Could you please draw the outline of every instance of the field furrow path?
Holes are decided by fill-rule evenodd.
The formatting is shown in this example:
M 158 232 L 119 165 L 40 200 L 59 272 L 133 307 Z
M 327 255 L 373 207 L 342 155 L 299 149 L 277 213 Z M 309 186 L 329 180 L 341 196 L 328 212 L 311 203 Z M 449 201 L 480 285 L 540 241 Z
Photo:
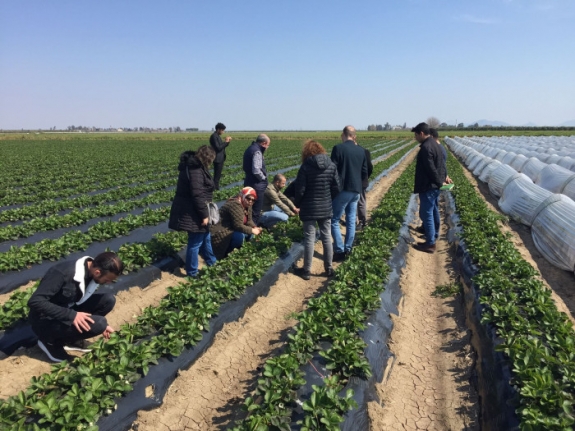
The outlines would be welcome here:
M 403 295 L 399 308 L 399 316 L 392 316 L 394 327 L 391 335 L 390 348 L 396 357 L 388 365 L 383 382 L 376 386 L 381 402 L 371 402 L 368 409 L 373 430 L 477 430 L 477 397 L 470 381 L 473 368 L 473 355 L 466 326 L 462 299 L 460 294 L 443 298 L 434 293 L 438 286 L 454 285 L 457 275 L 454 269 L 450 246 L 445 239 L 446 226 L 442 223 L 440 238 L 437 242 L 437 251 L 433 254 L 420 252 L 410 247 L 400 283 Z M 422 241 L 413 229 L 412 235 L 416 241 Z

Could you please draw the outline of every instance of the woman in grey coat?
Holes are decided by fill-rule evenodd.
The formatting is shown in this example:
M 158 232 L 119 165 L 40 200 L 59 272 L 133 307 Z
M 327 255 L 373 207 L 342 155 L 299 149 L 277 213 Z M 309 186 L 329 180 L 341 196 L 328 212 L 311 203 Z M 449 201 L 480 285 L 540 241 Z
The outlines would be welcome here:
M 336 165 L 331 160 L 322 145 L 313 140 L 309 140 L 304 143 L 302 154 L 302 165 L 299 170 L 294 186 L 295 198 L 295 205 L 300 208 L 299 216 L 303 223 L 304 237 L 304 268 L 297 268 L 293 271 L 305 280 L 309 280 L 316 236 L 316 222 L 319 227 L 321 240 L 323 245 L 325 274 L 329 277 L 334 275 L 332 267 L 333 249 L 331 236 L 332 200 L 340 191 L 340 183 Z

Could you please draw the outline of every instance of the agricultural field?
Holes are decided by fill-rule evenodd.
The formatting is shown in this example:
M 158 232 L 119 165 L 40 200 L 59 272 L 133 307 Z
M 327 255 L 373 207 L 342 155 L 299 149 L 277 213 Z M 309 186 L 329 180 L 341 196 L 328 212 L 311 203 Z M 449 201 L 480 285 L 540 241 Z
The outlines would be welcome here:
M 51 366 L 35 343 L 15 350 L 7 348 L 0 362 L 0 430 L 56 429 L 121 430 L 255 430 L 514 429 L 569 429 L 574 426 L 575 336 L 572 326 L 575 305 L 573 268 L 553 266 L 541 251 L 542 237 L 531 234 L 535 228 L 508 214 L 490 185 L 467 164 L 470 153 L 494 138 L 447 138 L 448 170 L 457 187 L 441 195 L 442 225 L 436 254 L 419 253 L 409 246 L 417 239 L 417 201 L 412 193 L 417 146 L 410 133 L 360 133 L 358 142 L 371 151 L 374 167 L 368 197 L 369 226 L 356 234 L 356 244 L 350 258 L 335 267 L 334 279 L 322 277 L 322 244 L 316 245 L 311 281 L 303 281 L 288 270 L 302 256 L 301 225 L 295 218 L 260 236 L 211 268 L 203 267 L 197 279 L 184 278 L 180 263 L 187 235 L 168 230 L 167 220 L 176 182 L 179 153 L 208 143 L 209 134 L 132 135 L 80 134 L 0 135 L 0 347 L 26 326 L 27 302 L 38 280 L 53 263 L 113 249 L 126 264 L 125 273 L 109 289 L 118 300 L 108 322 L 118 330 L 108 342 L 97 340 L 91 352 L 70 362 Z M 302 142 L 308 137 L 320 141 L 328 151 L 339 142 L 339 132 L 269 133 L 271 145 L 265 154 L 269 177 L 280 171 L 293 180 L 299 167 Z M 241 156 L 257 133 L 233 133 L 219 191 L 213 196 L 217 202 L 237 194 L 243 179 Z

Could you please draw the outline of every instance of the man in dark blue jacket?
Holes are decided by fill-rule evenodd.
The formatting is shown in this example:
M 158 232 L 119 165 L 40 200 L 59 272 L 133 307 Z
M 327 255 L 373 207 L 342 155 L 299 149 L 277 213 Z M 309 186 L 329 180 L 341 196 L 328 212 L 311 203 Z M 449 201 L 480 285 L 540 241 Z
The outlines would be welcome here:
M 414 192 L 419 194 L 420 204 L 420 210 L 419 214 L 424 226 L 426 242 L 422 243 L 418 243 L 413 246 L 417 250 L 429 253 L 434 253 L 436 249 L 436 237 L 440 224 L 438 207 L 436 210 L 440 188 L 443 184 L 446 177 L 444 159 L 441 148 L 436 142 L 430 134 L 430 127 L 425 123 L 420 123 L 412 129 L 415 140 L 421 144 L 419 152 L 417 156 L 415 177 Z
M 342 143 L 332 148 L 331 158 L 337 168 L 342 191 L 333 199 L 333 214 L 331 222 L 331 231 L 334 243 L 334 261 L 343 261 L 351 251 L 355 235 L 357 210 L 357 206 L 363 187 L 363 180 L 368 178 L 368 170 L 365 150 L 356 144 L 356 129 L 352 126 L 346 126 L 341 135 Z M 338 221 L 345 211 L 346 217 L 346 236 L 344 245 Z
M 251 144 L 244 153 L 243 158 L 243 169 L 245 173 L 244 186 L 253 188 L 257 194 L 257 198 L 252 207 L 252 219 L 257 227 L 260 216 L 264 200 L 264 194 L 268 184 L 267 173 L 263 154 L 270 144 L 270 138 L 264 134 L 260 134 Z

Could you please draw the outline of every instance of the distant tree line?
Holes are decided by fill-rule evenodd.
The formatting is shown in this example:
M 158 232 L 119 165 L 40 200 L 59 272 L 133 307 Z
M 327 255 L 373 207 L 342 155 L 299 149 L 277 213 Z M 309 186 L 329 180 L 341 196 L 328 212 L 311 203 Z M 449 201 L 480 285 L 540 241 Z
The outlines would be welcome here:
M 400 130 L 407 129 L 407 126 L 405 122 L 401 127 L 400 125 L 392 126 L 390 123 L 386 122 L 385 125 L 375 124 L 369 125 L 367 128 L 368 131 L 381 131 Z

